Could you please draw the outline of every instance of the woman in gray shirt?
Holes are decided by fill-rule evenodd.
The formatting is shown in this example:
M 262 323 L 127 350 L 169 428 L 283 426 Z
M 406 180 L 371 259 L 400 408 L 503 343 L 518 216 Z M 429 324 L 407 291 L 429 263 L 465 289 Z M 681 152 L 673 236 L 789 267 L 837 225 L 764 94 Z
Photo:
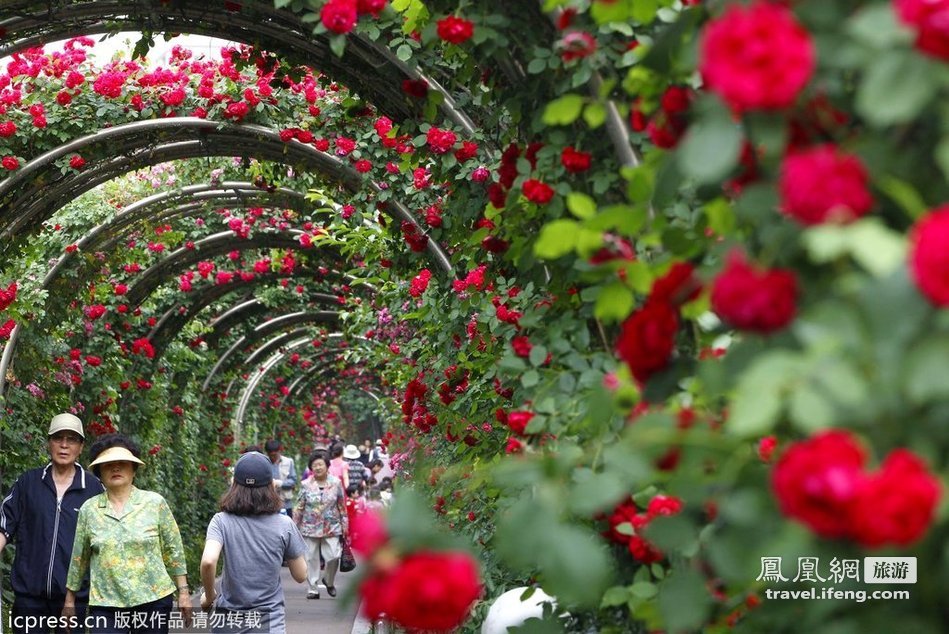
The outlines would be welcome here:
M 203 609 L 215 608 L 210 620 L 213 632 L 267 632 L 283 634 L 286 628 L 284 596 L 280 581 L 280 571 L 283 561 L 288 562 L 291 575 L 299 584 L 306 580 L 305 544 L 291 518 L 280 513 L 283 503 L 273 484 L 272 470 L 268 458 L 261 453 L 248 452 L 239 459 L 235 467 L 233 484 L 220 501 L 221 512 L 214 515 L 209 525 L 201 565 L 201 577 L 204 590 Z M 215 588 L 215 577 L 218 560 L 223 550 L 225 556 L 219 594 Z

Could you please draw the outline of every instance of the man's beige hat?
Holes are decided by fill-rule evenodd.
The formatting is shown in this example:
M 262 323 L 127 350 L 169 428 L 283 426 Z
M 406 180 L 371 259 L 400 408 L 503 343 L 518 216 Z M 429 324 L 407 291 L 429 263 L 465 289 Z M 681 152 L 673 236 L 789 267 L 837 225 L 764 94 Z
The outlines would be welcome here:
M 131 453 L 127 448 L 116 446 L 104 450 L 89 466 L 90 468 L 94 466 L 110 462 L 126 461 L 142 465 L 146 464 Z
M 49 437 L 61 431 L 71 431 L 77 434 L 83 438 L 85 437 L 81 420 L 73 414 L 67 413 L 62 413 L 52 417 L 48 432 Z

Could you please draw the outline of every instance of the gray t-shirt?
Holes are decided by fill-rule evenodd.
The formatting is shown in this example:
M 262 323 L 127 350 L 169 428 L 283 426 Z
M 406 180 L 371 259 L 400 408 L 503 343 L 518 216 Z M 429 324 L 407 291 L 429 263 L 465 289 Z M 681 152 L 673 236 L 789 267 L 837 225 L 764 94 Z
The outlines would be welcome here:
M 284 595 L 280 580 L 281 563 L 297 558 L 305 553 L 305 544 L 291 518 L 281 514 L 253 516 L 240 516 L 221 512 L 214 515 L 207 529 L 207 539 L 223 544 L 224 562 L 220 593 L 215 603 L 215 607 L 227 610 L 256 610 L 262 612 L 284 612 Z

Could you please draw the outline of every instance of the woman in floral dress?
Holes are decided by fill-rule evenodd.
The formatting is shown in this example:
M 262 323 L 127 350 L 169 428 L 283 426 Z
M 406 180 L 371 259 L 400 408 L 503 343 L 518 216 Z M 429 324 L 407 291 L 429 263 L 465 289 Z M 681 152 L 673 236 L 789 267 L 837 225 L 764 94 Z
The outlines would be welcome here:
M 329 596 L 336 597 L 335 579 L 341 554 L 341 539 L 348 537 L 348 522 L 343 485 L 339 478 L 329 474 L 329 458 L 325 452 L 315 451 L 309 457 L 308 465 L 313 475 L 302 483 L 293 512 L 293 518 L 300 530 L 306 544 L 308 599 L 319 599 L 320 559 L 321 554 L 326 564 L 322 581 Z

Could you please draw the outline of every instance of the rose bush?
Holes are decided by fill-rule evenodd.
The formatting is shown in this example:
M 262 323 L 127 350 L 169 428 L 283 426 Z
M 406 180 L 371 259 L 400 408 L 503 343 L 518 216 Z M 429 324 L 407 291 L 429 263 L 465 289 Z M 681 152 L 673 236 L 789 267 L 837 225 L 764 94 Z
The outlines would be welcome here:
M 945 346 L 942 219 L 947 171 L 939 3 L 617 2 L 482 3 L 400 0 L 388 4 L 333 0 L 305 8 L 275 2 L 287 16 L 296 9 L 338 53 L 361 37 L 423 72 L 396 87 L 424 113 L 417 121 L 384 119 L 342 85 L 259 51 L 241 49 L 218 60 L 188 60 L 183 52 L 161 73 L 122 59 L 99 68 L 85 62 L 79 42 L 61 56 L 23 52 L 0 80 L 0 155 L 10 176 L 43 152 L 100 127 L 177 113 L 272 126 L 286 143 L 304 143 L 350 162 L 369 186 L 345 193 L 333 181 L 272 160 L 232 160 L 152 174 L 165 188 L 232 177 L 309 193 L 308 208 L 211 206 L 191 215 L 145 218 L 98 253 L 80 247 L 82 235 L 118 209 L 93 193 L 5 252 L 0 282 L 18 289 L 0 317 L 33 328 L 18 348 L 5 404 L 3 469 L 23 467 L 35 421 L 72 404 L 100 431 L 117 426 L 158 447 L 156 481 L 184 472 L 200 486 L 222 479 L 238 445 L 276 433 L 299 453 L 335 430 L 358 436 L 375 419 L 406 485 L 425 495 L 438 518 L 478 547 L 482 580 L 459 558 L 457 597 L 446 580 L 426 589 L 424 606 L 451 605 L 451 621 L 420 621 L 420 604 L 401 602 L 407 627 L 453 627 L 476 630 L 489 600 L 509 587 L 535 582 L 557 597 L 569 631 L 817 631 L 822 627 L 938 631 L 943 617 L 936 599 L 944 569 L 942 491 Z M 761 557 L 816 558 L 823 563 L 881 553 L 919 557 L 919 581 L 909 601 L 892 604 L 762 602 Z M 267 317 L 331 305 L 344 316 L 340 324 L 317 325 L 292 340 L 268 373 L 230 361 L 202 388 L 214 364 L 248 332 L 214 328 L 249 284 L 271 275 L 258 292 Z M 138 275 L 176 252 L 200 251 L 136 306 Z M 439 537 L 425 531 L 416 541 L 397 545 L 398 561 L 432 564 Z M 158 327 L 212 292 L 223 292 L 167 342 Z M 362 589 L 385 605 L 395 572 L 382 558 Z M 41 285 L 50 261 L 67 253 L 83 263 L 50 289 Z M 106 156 L 84 151 L 58 159 L 63 174 L 93 170 Z M 423 511 L 392 511 L 387 532 L 407 537 Z M 293 247 L 257 248 L 253 240 L 272 231 L 296 231 Z M 433 242 L 446 246 L 455 275 L 443 275 L 424 254 Z M 152 191 L 144 179 L 138 188 L 112 184 L 124 206 Z M 213 255 L 200 252 L 213 232 L 229 232 L 230 245 Z M 418 222 L 395 222 L 383 212 L 403 201 Z M 194 509 L 193 536 L 211 508 L 180 495 Z M 441 118 L 448 97 L 472 120 Z M 233 384 L 251 386 L 242 419 Z M 254 2 L 226 9 L 254 16 Z

